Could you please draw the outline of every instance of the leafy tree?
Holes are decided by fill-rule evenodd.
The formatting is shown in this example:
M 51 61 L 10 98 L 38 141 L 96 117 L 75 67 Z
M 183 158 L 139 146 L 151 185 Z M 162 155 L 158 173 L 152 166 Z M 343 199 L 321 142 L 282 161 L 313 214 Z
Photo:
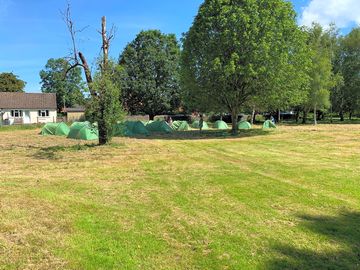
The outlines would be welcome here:
M 95 74 L 92 84 L 93 89 L 97 89 L 98 96 L 89 100 L 86 112 L 87 118 L 93 122 L 97 122 L 99 130 L 100 141 L 104 141 L 105 143 L 111 140 L 113 133 L 113 128 L 117 121 L 123 118 L 123 113 L 120 102 L 120 87 L 113 83 L 114 69 L 114 65 L 111 63 L 107 63 L 107 67 L 102 69 Z
M 237 132 L 237 117 L 241 107 L 256 97 L 263 101 L 272 96 L 277 97 L 279 92 L 287 91 L 290 87 L 285 87 L 285 76 L 296 77 L 296 73 L 300 71 L 300 77 L 307 67 L 302 67 L 307 63 L 306 54 L 305 37 L 298 27 L 295 19 L 296 15 L 291 4 L 287 1 L 277 0 L 270 1 L 266 0 L 206 0 L 201 6 L 193 24 L 188 33 L 184 34 L 182 59 L 181 63 L 182 69 L 181 75 L 186 99 L 197 100 L 199 104 L 209 104 L 208 110 L 215 103 L 232 113 L 233 133 Z M 295 89 L 299 89 L 302 80 L 306 81 L 306 77 L 298 81 L 294 81 Z M 300 55 L 305 55 L 303 63 Z
M 180 103 L 179 70 L 179 66 L 180 48 L 175 36 L 172 34 L 166 35 L 157 30 L 141 31 L 137 36 L 134 41 L 127 45 L 124 51 L 120 56 L 119 63 L 122 69 L 119 78 L 122 82 L 122 99 L 124 107 L 132 114 L 142 113 L 149 114 L 151 120 L 155 115 L 173 111 L 179 108 Z
M 341 120 L 343 121 L 345 112 L 349 113 L 350 119 L 354 112 L 360 108 L 360 26 L 352 30 L 348 35 L 341 39 L 339 53 L 337 54 L 336 69 L 343 77 L 343 82 L 340 86 L 333 89 L 332 96 L 332 101 L 334 109 L 339 112 Z
M 67 107 L 71 107 L 75 105 L 79 105 L 84 104 L 84 97 L 83 93 L 85 89 L 85 85 L 82 79 L 81 75 L 81 71 L 80 67 L 76 67 L 70 70 L 70 65 L 67 60 L 61 58 L 57 59 L 52 58 L 48 60 L 44 70 L 41 70 L 40 73 L 42 88 L 41 89 L 43 93 L 56 93 L 57 99 L 57 107 L 59 111 L 65 106 Z
M 109 59 L 109 54 L 110 42 L 114 36 L 113 29 L 107 32 L 106 21 L 106 16 L 102 17 L 101 28 L 100 32 L 102 41 L 102 52 L 101 61 L 98 62 L 98 72 L 93 76 L 86 58 L 83 53 L 77 50 L 76 41 L 76 35 L 79 31 L 75 29 L 74 23 L 71 17 L 70 7 L 69 4 L 66 10 L 63 14 L 66 24 L 70 33 L 73 46 L 73 57 L 71 60 L 71 67 L 65 72 L 67 73 L 77 67 L 81 67 L 84 71 L 87 84 L 90 94 L 87 110 L 93 121 L 98 121 L 99 137 L 99 145 L 103 145 L 111 141 L 113 127 L 116 122 L 121 120 L 121 107 L 119 102 L 120 96 L 120 90 L 118 86 L 115 86 L 111 78 L 114 76 L 114 70 L 113 65 Z
M 25 89 L 26 82 L 25 82 L 18 78 L 18 76 L 13 74 L 12 72 L 8 73 L 4 72 L 5 73 L 0 73 L 0 91 L 3 92 L 24 92 L 24 87 Z
M 305 111 L 314 110 L 314 124 L 317 125 L 317 110 L 326 109 L 330 108 L 330 89 L 335 86 L 336 81 L 334 78 L 332 62 L 332 55 L 331 40 L 335 29 L 331 28 L 325 32 L 320 24 L 313 24 L 313 26 L 308 29 L 309 41 L 309 45 L 311 52 L 312 67 L 309 71 L 310 81 L 310 86 L 307 100 L 304 105 Z

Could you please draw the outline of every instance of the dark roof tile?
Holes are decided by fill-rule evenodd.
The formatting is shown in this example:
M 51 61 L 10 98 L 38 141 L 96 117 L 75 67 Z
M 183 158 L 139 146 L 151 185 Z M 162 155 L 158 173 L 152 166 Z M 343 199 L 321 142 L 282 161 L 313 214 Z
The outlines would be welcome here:
M 0 92 L 0 109 L 57 109 L 56 98 L 56 94 L 52 93 L 32 93 L 4 92 Z

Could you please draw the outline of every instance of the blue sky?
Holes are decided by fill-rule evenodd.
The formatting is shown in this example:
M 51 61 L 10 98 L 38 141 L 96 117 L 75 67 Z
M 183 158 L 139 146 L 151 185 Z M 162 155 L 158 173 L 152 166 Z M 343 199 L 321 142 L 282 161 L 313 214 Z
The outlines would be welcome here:
M 0 72 L 12 72 L 27 82 L 26 92 L 40 92 L 39 73 L 49 58 L 60 58 L 68 55 L 70 46 L 70 39 L 60 13 L 66 6 L 66 0 L 0 0 Z M 101 16 L 106 15 L 109 24 L 113 24 L 117 27 L 116 37 L 111 46 L 111 54 L 113 58 L 117 59 L 125 45 L 133 39 L 140 30 L 153 29 L 158 29 L 166 33 L 174 33 L 179 37 L 188 30 L 199 7 L 203 0 L 105 0 L 101 1 L 89 0 L 71 0 L 73 18 L 78 28 L 89 27 L 78 36 L 79 49 L 83 52 L 91 63 L 99 53 L 101 40 L 97 30 L 99 29 Z M 292 0 L 298 15 L 299 24 L 308 24 L 315 19 L 324 25 L 334 20 L 346 31 L 350 27 L 360 23 L 360 0 Z

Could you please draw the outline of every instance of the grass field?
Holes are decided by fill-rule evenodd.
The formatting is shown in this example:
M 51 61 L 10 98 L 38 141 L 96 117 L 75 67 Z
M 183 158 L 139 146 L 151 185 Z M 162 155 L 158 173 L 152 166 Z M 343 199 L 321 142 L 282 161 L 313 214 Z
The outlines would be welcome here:
M 254 131 L 243 133 L 236 139 L 221 133 L 192 133 L 143 139 L 131 139 L 115 138 L 112 145 L 99 147 L 63 138 L 39 136 L 37 130 L 5 130 L 0 133 L 0 269 L 299 269 L 360 269 L 360 125 L 320 125 L 322 126 L 283 127 L 271 132 Z

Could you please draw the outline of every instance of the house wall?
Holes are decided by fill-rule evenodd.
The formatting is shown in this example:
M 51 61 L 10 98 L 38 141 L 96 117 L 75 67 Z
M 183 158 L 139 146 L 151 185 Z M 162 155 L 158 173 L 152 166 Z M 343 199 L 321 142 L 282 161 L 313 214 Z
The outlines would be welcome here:
M 57 111 L 55 110 L 49 110 L 49 116 L 47 117 L 39 117 L 38 114 L 39 109 L 33 109 L 29 110 L 22 110 L 23 112 L 23 118 L 22 116 L 23 123 L 27 124 L 46 123 L 56 122 L 57 116 Z M 3 124 L 6 119 L 8 119 L 11 126 L 15 121 L 15 117 L 11 117 L 11 109 L 7 109 L 3 110 L 4 113 L 2 118 Z M 29 117 L 28 121 L 26 121 L 26 115 L 30 116 Z
M 80 121 L 84 121 L 85 117 L 85 113 L 83 112 L 67 112 L 67 122 L 73 122 Z

